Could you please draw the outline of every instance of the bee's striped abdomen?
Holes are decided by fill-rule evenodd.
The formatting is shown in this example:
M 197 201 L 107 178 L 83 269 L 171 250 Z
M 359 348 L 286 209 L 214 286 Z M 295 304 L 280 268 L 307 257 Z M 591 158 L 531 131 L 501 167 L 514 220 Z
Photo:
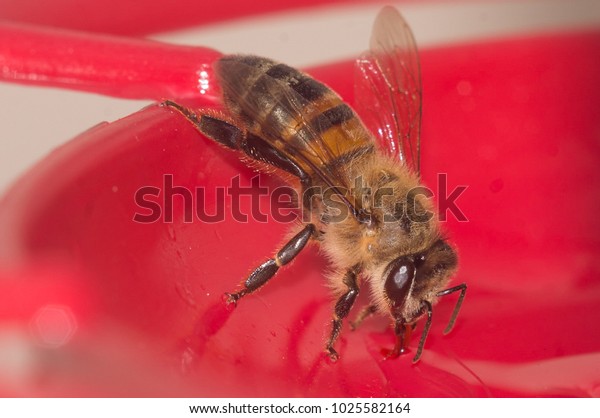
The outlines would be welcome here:
M 286 154 L 293 156 L 299 152 L 316 167 L 327 165 L 348 154 L 355 154 L 359 152 L 368 152 L 373 149 L 373 144 L 368 133 L 354 112 L 341 98 L 325 85 L 289 66 L 264 58 L 252 56 L 227 56 L 220 59 L 217 64 L 217 73 L 220 79 L 226 106 L 232 113 L 243 121 L 250 132 L 261 137 Z M 310 166 L 305 165 L 305 170 L 311 171 Z

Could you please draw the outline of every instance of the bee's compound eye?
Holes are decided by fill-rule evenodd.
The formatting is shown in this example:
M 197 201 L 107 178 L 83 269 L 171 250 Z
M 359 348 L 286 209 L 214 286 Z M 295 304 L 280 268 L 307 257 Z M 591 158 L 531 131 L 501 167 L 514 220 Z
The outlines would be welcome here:
M 402 307 L 410 289 L 415 276 L 415 267 L 412 261 L 402 258 L 403 259 L 396 260 L 389 273 L 385 283 L 385 291 L 389 299 L 391 300 L 393 307 L 398 309 Z

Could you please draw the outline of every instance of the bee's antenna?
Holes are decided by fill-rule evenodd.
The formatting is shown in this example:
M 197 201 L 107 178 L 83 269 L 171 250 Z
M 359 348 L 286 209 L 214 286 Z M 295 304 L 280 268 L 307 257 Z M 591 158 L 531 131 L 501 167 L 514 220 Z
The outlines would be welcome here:
M 432 318 L 432 304 L 428 301 L 422 301 L 421 311 L 426 311 L 427 315 L 427 320 L 424 327 L 416 354 L 412 362 L 414 363 L 418 362 L 421 356 L 425 342 L 431 326 Z
M 444 335 L 449 333 L 452 329 L 454 325 L 464 299 L 466 293 L 467 287 L 466 282 L 456 286 L 442 291 L 438 292 L 436 296 L 439 297 L 445 296 L 455 292 L 460 291 L 461 292 L 458 299 L 454 309 L 449 323 L 446 328 L 443 332 Z

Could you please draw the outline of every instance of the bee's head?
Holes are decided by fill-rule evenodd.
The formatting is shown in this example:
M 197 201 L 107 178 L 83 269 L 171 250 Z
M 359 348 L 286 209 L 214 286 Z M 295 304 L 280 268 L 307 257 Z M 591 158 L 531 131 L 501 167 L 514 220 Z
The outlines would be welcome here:
M 439 239 L 425 251 L 415 254 L 401 256 L 390 262 L 385 270 L 384 292 L 389 306 L 391 316 L 397 321 L 408 323 L 415 321 L 422 313 L 422 302 L 433 303 L 437 293 L 445 286 L 449 278 L 456 268 L 457 264 L 457 257 L 455 252 L 445 240 Z
M 444 239 L 439 239 L 427 249 L 419 253 L 400 256 L 389 263 L 385 270 L 384 277 L 384 295 L 387 302 L 397 338 L 396 345 L 390 355 L 395 356 L 404 352 L 416 320 L 424 314 L 428 317 L 414 361 L 418 361 L 431 323 L 432 305 L 437 297 L 462 289 L 462 294 L 447 330 L 451 329 L 464 295 L 463 285 L 456 289 L 442 290 L 457 267 L 457 257 L 455 252 Z

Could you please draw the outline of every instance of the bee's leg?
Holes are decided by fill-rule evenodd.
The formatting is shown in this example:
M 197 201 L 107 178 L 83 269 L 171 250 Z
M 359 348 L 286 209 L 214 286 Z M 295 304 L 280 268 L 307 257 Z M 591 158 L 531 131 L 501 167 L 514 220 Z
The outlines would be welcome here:
M 294 161 L 260 137 L 247 132 L 231 123 L 209 114 L 198 114 L 193 111 L 174 102 L 166 100 L 163 105 L 173 108 L 179 112 L 195 126 L 201 133 L 222 145 L 234 150 L 238 150 L 243 152 L 253 159 L 259 161 L 266 163 L 283 170 L 299 178 L 303 184 L 307 184 L 309 180 L 307 173 Z
M 394 331 L 396 338 L 396 342 L 394 347 L 386 356 L 386 358 L 395 358 L 407 351 L 407 346 L 410 341 L 412 333 L 416 326 L 417 321 L 411 322 L 406 322 L 404 318 L 400 316 L 395 318 L 394 327 Z M 432 319 L 432 306 L 430 302 L 426 301 L 422 301 L 419 311 L 415 317 L 418 318 L 423 315 L 427 315 L 427 319 L 420 339 L 416 354 L 412 361 L 414 363 L 418 362 L 422 354 L 425 342 L 430 330 Z
M 423 301 L 420 310 L 420 314 L 426 314 L 427 318 L 421 337 L 417 351 L 412 361 L 414 363 L 418 362 L 421 356 L 425 342 L 429 332 L 431 326 L 432 318 L 432 307 L 431 303 L 427 301 Z M 409 339 L 407 338 L 405 342 Z
M 352 330 L 356 330 L 362 323 L 363 321 L 372 315 L 377 312 L 377 306 L 375 305 L 368 305 L 361 310 L 357 316 L 355 320 L 350 322 L 350 326 Z
M 348 316 L 349 312 L 353 305 L 359 293 L 359 290 L 357 282 L 357 274 L 356 269 L 348 270 L 343 280 L 348 289 L 338 300 L 335 305 L 332 323 L 332 330 L 326 348 L 327 353 L 333 361 L 338 360 L 339 355 L 333 347 L 334 344 L 340 333 L 343 319 Z
M 273 277 L 280 267 L 289 263 L 299 254 L 315 231 L 314 225 L 309 224 L 297 234 L 271 259 L 265 262 L 253 271 L 244 283 L 244 289 L 234 293 L 230 293 L 226 294 L 228 303 L 232 303 L 236 304 L 239 299 L 246 295 L 255 291 L 267 283 Z
M 193 125 L 202 132 L 202 130 L 200 126 L 202 115 L 193 111 L 193 110 L 170 100 L 166 100 L 160 104 L 160 106 L 172 108 L 180 113 Z
M 444 334 L 448 334 L 452 329 L 454 325 L 462 304 L 464 298 L 466 293 L 467 287 L 466 282 L 461 284 L 453 287 L 439 292 L 435 295 L 438 297 L 442 297 L 455 292 L 460 291 L 460 294 L 454 309 L 449 323 L 446 328 L 443 332 Z

